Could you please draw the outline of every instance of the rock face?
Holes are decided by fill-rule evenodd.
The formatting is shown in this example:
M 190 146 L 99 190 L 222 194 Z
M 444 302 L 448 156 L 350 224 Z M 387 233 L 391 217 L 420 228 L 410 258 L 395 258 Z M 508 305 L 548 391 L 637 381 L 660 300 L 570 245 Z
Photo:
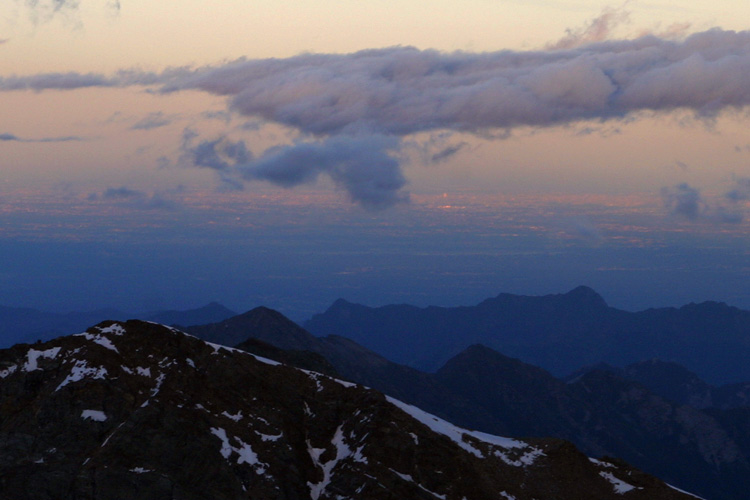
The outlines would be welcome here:
M 684 499 L 693 498 L 625 465 L 588 459 L 567 442 L 556 440 L 519 441 L 466 431 L 375 391 L 315 373 L 292 368 L 239 351 L 207 343 L 170 328 L 149 322 L 104 322 L 82 334 L 35 345 L 18 345 L 0 352 L 0 497 L 12 499 L 266 499 L 518 499 Z

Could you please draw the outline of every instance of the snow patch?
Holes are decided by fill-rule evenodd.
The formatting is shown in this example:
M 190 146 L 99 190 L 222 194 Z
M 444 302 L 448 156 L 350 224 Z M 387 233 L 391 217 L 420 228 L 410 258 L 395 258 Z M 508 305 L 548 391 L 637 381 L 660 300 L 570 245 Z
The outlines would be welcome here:
M 136 371 L 138 375 L 151 378 L 151 372 L 149 367 L 144 368 L 139 366 L 140 367 L 136 367 Z
M 614 489 L 615 493 L 620 494 L 624 494 L 632 490 L 637 489 L 641 489 L 634 486 L 616 477 L 611 473 L 602 471 L 598 474 L 602 477 L 611 483 Z
M 84 420 L 88 419 L 99 422 L 103 422 L 107 420 L 107 416 L 103 411 L 95 410 L 83 410 L 81 416 Z
M 224 411 L 223 413 L 222 411 L 222 415 L 236 422 L 239 422 L 243 417 L 242 412 L 238 410 L 237 414 L 233 415 L 228 413 L 229 412 Z
M 516 500 L 516 497 L 513 496 L 504 491 L 503 491 L 501 492 L 500 493 L 501 497 L 502 497 L 507 500 Z
M 513 458 L 506 453 L 498 450 L 494 450 L 494 455 L 501 459 L 505 463 L 512 466 L 521 467 L 532 465 L 537 458 L 544 455 L 541 449 L 531 448 L 530 451 L 525 452 L 517 458 Z
M 279 433 L 278 435 L 269 435 L 261 433 L 256 431 L 256 434 L 258 434 L 263 442 L 267 442 L 270 441 L 274 442 L 281 438 L 283 435 L 283 433 Z
M 344 439 L 343 426 L 339 426 L 336 431 L 331 441 L 336 453 L 332 459 L 324 463 L 319 459 L 326 450 L 325 448 L 313 448 L 308 440 L 308 452 L 315 466 L 323 470 L 324 478 L 318 483 L 307 483 L 311 493 L 311 500 L 318 500 L 329 484 L 335 467 L 341 461 L 345 459 L 350 458 L 362 463 L 367 463 L 367 459 L 361 454 L 363 446 L 354 451 L 347 445 Z
M 338 379 L 321 373 L 299 368 L 295 368 L 298 370 L 308 375 L 308 377 L 315 381 L 317 386 L 317 393 L 324 389 L 320 381 L 321 379 L 325 379 L 336 383 L 346 388 L 358 387 L 358 384 Z
M 0 370 L 0 378 L 5 378 L 10 375 L 17 371 L 17 365 L 12 365 L 7 368 Z
M 707 500 L 702 497 L 700 497 L 692 493 L 685 491 L 665 482 L 665 484 L 670 488 L 683 494 L 685 494 L 695 498 L 699 500 Z
M 61 347 L 57 347 L 46 350 L 40 351 L 34 349 L 30 349 L 27 353 L 27 360 L 23 368 L 24 371 L 29 372 L 34 371 L 39 369 L 38 364 L 38 359 L 41 358 L 50 359 L 54 359 L 60 351 Z
M 191 358 L 186 358 L 186 360 L 187 364 L 193 368 L 197 367 L 196 366 L 194 362 Z
M 233 438 L 239 445 L 239 447 L 232 446 L 228 437 L 225 429 L 212 427 L 211 432 L 221 440 L 222 444 L 220 452 L 223 457 L 228 460 L 232 453 L 238 454 L 237 462 L 238 466 L 244 463 L 254 467 L 255 472 L 260 475 L 265 473 L 269 465 L 259 461 L 257 454 L 253 451 L 250 445 L 244 442 L 238 437 Z
M 119 352 L 110 339 L 103 335 L 106 333 L 112 333 L 116 335 L 121 335 L 124 330 L 120 325 L 111 325 L 113 326 L 104 329 L 100 329 L 101 334 L 92 334 L 88 332 L 84 332 L 77 335 L 85 338 L 86 340 L 91 341 L 105 348 L 113 351 L 119 353 Z M 119 327 L 121 331 L 120 334 L 118 330 L 113 330 L 111 329 L 116 326 Z
M 138 467 L 128 470 L 133 473 L 140 474 L 151 472 L 152 472 L 152 470 L 143 468 L 144 467 Z
M 614 464 L 596 459 L 594 458 L 589 458 L 589 461 L 593 463 L 598 466 L 605 468 L 613 468 L 617 467 Z
M 420 484 L 415 481 L 410 475 L 400 473 L 392 469 L 388 469 L 392 472 L 404 480 L 410 482 L 414 484 L 421 489 L 431 495 L 441 500 L 446 500 L 446 495 L 442 495 L 429 490 Z
M 56 392 L 63 387 L 69 384 L 83 380 L 84 378 L 99 379 L 105 379 L 108 373 L 105 367 L 89 367 L 85 360 L 77 360 L 69 375 L 66 378 L 55 390 Z
M 113 334 L 119 336 L 123 336 L 126 332 L 125 328 L 120 324 L 114 323 L 107 327 L 95 327 L 103 334 Z
M 434 432 L 444 435 L 452 440 L 462 448 L 480 458 L 485 458 L 483 453 L 465 439 L 469 437 L 485 443 L 505 449 L 530 449 L 524 454 L 525 460 L 521 465 L 529 465 L 534 459 L 543 454 L 541 451 L 519 440 L 463 429 L 413 406 L 402 402 L 386 395 L 389 402 L 428 427 Z

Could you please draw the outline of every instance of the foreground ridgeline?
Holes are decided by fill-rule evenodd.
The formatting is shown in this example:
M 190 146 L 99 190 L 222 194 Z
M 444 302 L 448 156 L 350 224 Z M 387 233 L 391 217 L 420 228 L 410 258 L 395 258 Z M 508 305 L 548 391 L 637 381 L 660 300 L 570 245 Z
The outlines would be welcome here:
M 100 323 L 85 333 L 35 345 L 18 345 L 0 352 L 0 498 L 25 499 L 426 499 L 460 500 L 503 499 L 685 499 L 694 498 L 624 464 L 589 459 L 565 441 L 550 439 L 521 441 L 463 430 L 420 410 L 363 387 L 203 341 L 166 326 L 138 321 Z

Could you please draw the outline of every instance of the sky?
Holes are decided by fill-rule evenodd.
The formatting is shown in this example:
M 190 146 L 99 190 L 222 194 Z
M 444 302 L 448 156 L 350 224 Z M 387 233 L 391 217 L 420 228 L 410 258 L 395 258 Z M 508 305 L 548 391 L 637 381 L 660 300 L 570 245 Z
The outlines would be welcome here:
M 0 305 L 67 311 L 112 307 L 126 310 L 185 309 L 218 301 L 239 312 L 266 304 L 301 322 L 339 298 L 367 304 L 468 305 L 502 292 L 532 294 L 562 293 L 582 284 L 596 288 L 611 305 L 630 310 L 715 300 L 750 309 L 748 242 L 750 187 L 750 30 L 750 3 L 739 0 L 696 1 L 498 0 L 431 1 L 329 0 L 270 1 L 8 0 L 0 4 L 0 258 Z

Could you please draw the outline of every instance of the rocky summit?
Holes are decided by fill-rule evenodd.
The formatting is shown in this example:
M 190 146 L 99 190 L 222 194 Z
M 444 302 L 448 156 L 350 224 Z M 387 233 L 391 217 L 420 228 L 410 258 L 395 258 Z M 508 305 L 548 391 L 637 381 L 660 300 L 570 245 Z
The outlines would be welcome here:
M 311 371 L 298 369 L 230 348 L 208 343 L 169 327 L 140 321 L 116 322 L 104 322 L 80 334 L 33 345 L 22 344 L 0 351 L 0 498 L 23 499 L 280 499 L 441 499 L 445 500 L 524 499 L 686 499 L 695 498 L 616 460 L 591 460 L 566 441 L 548 439 L 523 441 L 467 431 L 378 392 Z

